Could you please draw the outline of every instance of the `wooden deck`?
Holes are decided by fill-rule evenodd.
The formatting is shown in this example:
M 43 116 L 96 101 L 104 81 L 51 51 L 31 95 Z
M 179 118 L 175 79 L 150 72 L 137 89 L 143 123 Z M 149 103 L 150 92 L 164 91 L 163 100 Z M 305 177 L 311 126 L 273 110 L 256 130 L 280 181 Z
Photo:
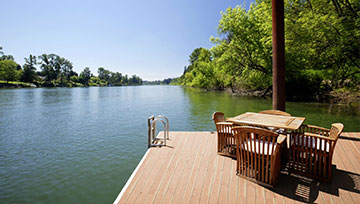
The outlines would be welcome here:
M 278 184 L 275 188 L 268 188 L 239 177 L 235 172 L 236 160 L 216 154 L 217 140 L 216 133 L 206 132 L 170 132 L 170 139 L 167 147 L 149 149 L 118 196 L 114 203 L 240 203 L 295 203 L 304 202 L 327 203 L 360 203 L 360 133 L 343 133 L 336 146 L 333 162 L 336 166 L 333 172 L 333 180 L 331 184 L 327 184 L 293 175 L 288 175 L 283 171 Z

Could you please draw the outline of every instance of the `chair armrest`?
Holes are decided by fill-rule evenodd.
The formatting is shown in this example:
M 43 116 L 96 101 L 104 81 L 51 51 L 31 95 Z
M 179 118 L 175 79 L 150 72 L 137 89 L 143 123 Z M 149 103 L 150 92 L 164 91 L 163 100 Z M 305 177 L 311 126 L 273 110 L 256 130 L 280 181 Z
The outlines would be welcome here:
M 282 144 L 285 140 L 286 142 L 287 137 L 284 135 L 280 134 L 277 138 L 277 143 L 280 144 Z
M 232 127 L 233 123 L 229 122 L 219 122 L 215 124 L 218 125 L 231 125 Z
M 300 130 L 301 133 L 301 131 L 308 132 L 313 132 L 311 133 L 318 132 L 330 132 L 330 129 L 325 128 L 313 125 L 301 125 L 298 130 L 298 131 L 294 131 L 294 132 L 298 132 Z
M 311 133 L 305 133 L 304 135 L 306 136 L 319 138 L 320 139 L 330 140 L 335 141 L 335 139 L 328 137 L 322 136 L 317 134 Z
M 304 125 L 308 127 L 308 128 L 312 128 L 325 131 L 329 132 L 331 130 L 329 129 L 318 126 L 312 125 Z

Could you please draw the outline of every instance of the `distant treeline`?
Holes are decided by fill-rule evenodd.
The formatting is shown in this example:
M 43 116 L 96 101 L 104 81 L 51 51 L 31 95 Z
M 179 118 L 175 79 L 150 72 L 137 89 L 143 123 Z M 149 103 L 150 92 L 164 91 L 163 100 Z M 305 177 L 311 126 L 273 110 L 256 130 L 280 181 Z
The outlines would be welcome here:
M 320 0 L 312 1 L 284 0 L 285 23 L 286 75 L 286 96 L 288 100 L 326 100 L 337 94 L 341 99 L 349 94 L 358 94 L 360 90 L 360 4 L 359 0 Z M 218 28 L 219 37 L 209 38 L 215 44 L 211 49 L 197 48 L 190 54 L 189 65 L 185 67 L 183 75 L 176 82 L 177 84 L 208 89 L 222 90 L 227 89 L 240 93 L 262 93 L 262 95 L 271 95 L 272 81 L 272 2 L 268 0 L 256 0 L 248 10 L 240 6 L 233 8 L 229 7 L 222 15 Z
M 143 85 L 168 85 L 175 79 L 169 78 L 163 80 L 147 81 L 143 81 Z
M 44 54 L 37 57 L 32 55 L 25 59 L 25 64 L 21 66 L 15 62 L 13 56 L 4 54 L 0 46 L 0 80 L 4 80 L 0 83 L 5 83 L 10 85 L 17 84 L 13 82 L 20 82 L 19 85 L 26 86 L 36 85 L 38 87 L 65 87 L 88 86 L 116 86 L 137 85 L 141 85 L 143 82 L 141 78 L 135 75 L 130 76 L 124 75 L 118 72 L 112 72 L 100 66 L 97 71 L 97 76 L 93 75 L 88 67 L 84 68 L 79 74 L 73 71 L 73 64 L 68 60 L 55 54 Z M 40 66 L 40 71 L 37 70 L 36 66 Z

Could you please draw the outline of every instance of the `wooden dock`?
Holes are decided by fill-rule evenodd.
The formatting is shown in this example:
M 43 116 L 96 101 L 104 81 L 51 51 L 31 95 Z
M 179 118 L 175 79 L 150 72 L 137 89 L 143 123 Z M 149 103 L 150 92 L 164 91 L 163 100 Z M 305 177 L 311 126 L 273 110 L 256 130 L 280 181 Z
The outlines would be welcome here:
M 275 188 L 268 188 L 239 177 L 235 174 L 236 161 L 228 157 L 217 155 L 217 138 L 215 132 L 171 132 L 167 147 L 155 148 L 150 148 L 146 153 L 136 169 L 118 196 L 114 203 L 241 203 L 296 203 L 303 202 L 326 203 L 360 203 L 360 133 L 343 133 L 339 139 L 334 152 L 333 162 L 336 166 L 333 172 L 333 180 L 331 184 L 324 183 L 294 175 L 288 175 L 283 171 L 278 182 Z

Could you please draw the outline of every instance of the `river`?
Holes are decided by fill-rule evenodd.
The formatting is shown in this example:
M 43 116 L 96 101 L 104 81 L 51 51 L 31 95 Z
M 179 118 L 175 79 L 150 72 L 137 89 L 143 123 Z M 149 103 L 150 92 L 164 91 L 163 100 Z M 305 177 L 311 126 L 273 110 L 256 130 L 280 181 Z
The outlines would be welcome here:
M 147 149 L 147 118 L 151 115 L 164 114 L 170 119 L 170 131 L 211 131 L 216 130 L 210 116 L 215 111 L 223 111 L 227 117 L 238 115 L 249 111 L 256 112 L 266 109 L 271 109 L 271 99 L 237 97 L 221 92 L 206 92 L 196 89 L 173 86 L 131 86 L 125 87 L 58 88 L 12 89 L 0 89 L 0 203 L 112 203 L 133 171 Z M 345 126 L 345 131 L 360 131 L 360 108 L 347 105 L 334 105 L 318 103 L 300 103 L 288 102 L 286 106 L 289 113 L 293 115 L 306 117 L 306 124 L 311 124 L 328 127 L 334 122 L 342 122 Z

